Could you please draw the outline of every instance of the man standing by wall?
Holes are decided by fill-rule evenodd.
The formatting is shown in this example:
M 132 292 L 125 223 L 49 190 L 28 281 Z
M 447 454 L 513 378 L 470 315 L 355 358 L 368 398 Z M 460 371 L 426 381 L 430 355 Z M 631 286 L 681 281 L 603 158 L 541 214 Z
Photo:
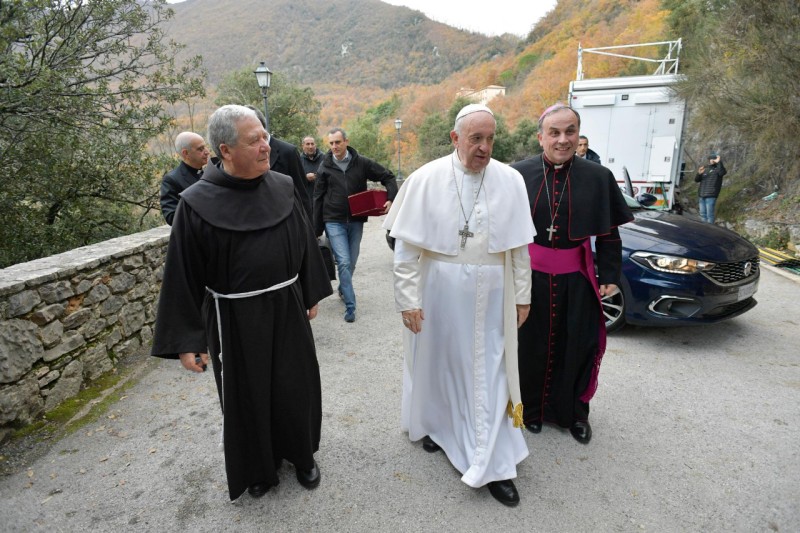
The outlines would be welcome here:
M 199 179 L 202 174 L 203 167 L 207 164 L 210 152 L 203 138 L 197 134 L 189 131 L 178 134 L 175 140 L 175 149 L 181 159 L 181 163 L 163 176 L 160 192 L 160 201 L 162 214 L 167 224 L 171 225 L 179 200 L 180 193 Z
M 427 164 L 408 177 L 383 225 L 395 240 L 395 300 L 407 331 L 401 423 L 412 441 L 423 439 L 423 448 L 431 453 L 442 449 L 469 487 L 488 486 L 491 495 L 506 506 L 518 505 L 520 497 L 512 480 L 517 474 L 516 465 L 529 454 L 519 428 L 523 418 L 516 358 L 517 327 L 526 319 L 530 306 L 530 272 L 527 246 L 535 235 L 520 174 L 491 157 L 496 126 L 492 112 L 485 105 L 469 104 L 458 113 L 451 136 L 456 152 Z
M 314 197 L 314 223 L 316 236 L 322 236 L 323 229 L 327 235 L 338 267 L 339 281 L 339 293 L 346 306 L 345 321 L 354 323 L 356 314 L 356 298 L 352 282 L 357 260 L 359 255 L 364 223 L 368 217 L 351 216 L 348 196 L 367 190 L 367 180 L 381 183 L 386 189 L 388 199 L 384 206 L 384 213 L 388 212 L 392 202 L 397 194 L 397 184 L 393 173 L 374 161 L 359 154 L 349 144 L 345 131 L 340 128 L 334 128 L 328 133 L 329 152 L 324 156 L 318 169 Z
M 700 183 L 699 188 L 699 215 L 704 222 L 715 223 L 715 214 L 716 202 L 721 190 L 723 177 L 726 175 L 727 171 L 721 161 L 721 156 L 715 152 L 709 155 L 709 166 L 700 166 L 694 181 Z
M 600 298 L 617 292 L 621 267 L 621 241 L 617 227 L 633 218 L 610 170 L 575 156 L 580 126 L 580 116 L 565 104 L 557 104 L 545 110 L 539 119 L 538 138 L 544 154 L 510 165 L 522 174 L 526 185 L 532 219 L 538 233 L 530 247 L 533 283 L 531 316 L 519 331 L 519 367 L 526 428 L 534 433 L 541 432 L 543 420 L 567 428 L 578 442 L 589 443 L 592 433 L 589 418 L 589 403 L 596 389 L 600 364 L 605 348 L 605 324 Z M 597 276 L 590 241 L 595 236 Z

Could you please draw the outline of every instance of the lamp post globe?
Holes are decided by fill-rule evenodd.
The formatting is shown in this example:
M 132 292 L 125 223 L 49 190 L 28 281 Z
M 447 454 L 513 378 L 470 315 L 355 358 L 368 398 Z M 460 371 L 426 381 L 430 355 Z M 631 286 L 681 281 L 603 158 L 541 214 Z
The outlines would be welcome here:
M 256 77 L 257 83 L 260 88 L 264 102 L 264 112 L 266 124 L 266 128 L 269 132 L 269 129 L 268 95 L 267 95 L 271 82 L 272 71 L 266 66 L 265 62 L 262 61 L 254 72 Z

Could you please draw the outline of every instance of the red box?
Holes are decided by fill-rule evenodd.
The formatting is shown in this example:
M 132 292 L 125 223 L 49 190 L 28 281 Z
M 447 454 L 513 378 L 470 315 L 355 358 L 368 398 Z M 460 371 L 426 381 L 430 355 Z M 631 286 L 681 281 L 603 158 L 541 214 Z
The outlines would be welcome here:
M 384 205 L 388 199 L 386 190 L 369 190 L 363 192 L 348 196 L 351 214 L 353 216 L 379 216 L 384 214 Z

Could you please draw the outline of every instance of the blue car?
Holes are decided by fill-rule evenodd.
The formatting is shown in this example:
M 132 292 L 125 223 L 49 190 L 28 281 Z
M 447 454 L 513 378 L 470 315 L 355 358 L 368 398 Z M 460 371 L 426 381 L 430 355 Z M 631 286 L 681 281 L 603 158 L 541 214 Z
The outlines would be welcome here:
M 760 274 L 759 252 L 755 246 L 734 232 L 712 224 L 705 223 L 664 211 L 650 209 L 645 206 L 656 199 L 650 195 L 639 196 L 644 204 L 629 196 L 624 196 L 636 218 L 619 228 L 623 251 L 622 276 L 619 293 L 602 299 L 608 332 L 620 329 L 625 323 L 640 326 L 678 326 L 711 324 L 738 316 L 753 308 L 757 303 L 754 296 L 757 290 Z

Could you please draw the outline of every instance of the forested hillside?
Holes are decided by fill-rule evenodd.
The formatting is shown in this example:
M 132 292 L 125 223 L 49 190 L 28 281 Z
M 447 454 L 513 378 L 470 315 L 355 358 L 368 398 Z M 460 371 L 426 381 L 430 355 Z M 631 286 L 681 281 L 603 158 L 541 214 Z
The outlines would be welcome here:
M 305 84 L 314 85 L 329 83 L 380 88 L 394 88 L 414 83 L 436 84 L 449 75 L 470 65 L 489 60 L 512 49 L 517 39 L 493 37 L 459 30 L 429 19 L 421 12 L 372 0 L 189 0 L 171 6 L 176 18 L 164 26 L 170 37 L 186 46 L 183 56 L 202 55 L 210 84 L 218 83 L 225 73 L 263 60 L 274 71 L 280 71 Z
M 417 131 L 429 115 L 447 110 L 453 102 L 459 89 L 466 87 L 478 88 L 495 84 L 507 86 L 506 96 L 494 99 L 490 105 L 512 131 L 525 119 L 535 122 L 543 109 L 558 100 L 566 101 L 569 82 L 575 78 L 578 44 L 587 47 L 661 41 L 671 38 L 666 22 L 667 11 L 662 10 L 660 0 L 589 0 L 560 0 L 554 10 L 538 23 L 524 42 L 520 42 L 512 52 L 489 61 L 477 62 L 434 85 L 415 85 L 390 91 L 382 90 L 353 89 L 343 86 L 316 86 L 315 91 L 323 103 L 320 124 L 323 131 L 328 125 L 344 123 L 366 107 L 376 104 L 395 93 L 401 100 L 398 113 L 404 121 L 402 149 L 412 167 L 425 162 L 417 158 Z M 595 56 L 585 62 L 584 67 L 588 77 L 612 76 L 626 74 L 641 74 L 650 72 L 642 64 L 623 59 Z M 384 123 L 384 134 L 391 135 L 393 131 L 391 119 Z M 650 50 L 655 57 L 660 51 Z

